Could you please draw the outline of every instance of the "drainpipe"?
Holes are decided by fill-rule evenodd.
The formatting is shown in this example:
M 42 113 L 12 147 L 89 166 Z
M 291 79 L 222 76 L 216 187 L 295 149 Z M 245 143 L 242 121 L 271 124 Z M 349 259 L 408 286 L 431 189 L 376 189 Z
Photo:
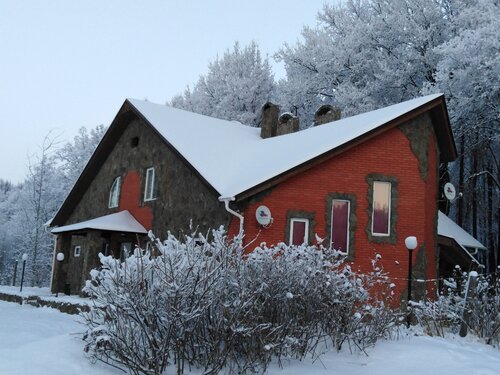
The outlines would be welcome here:
M 225 207 L 226 211 L 227 211 L 234 216 L 236 216 L 240 221 L 240 227 L 238 237 L 240 240 L 242 237 L 243 233 L 244 217 L 240 214 L 229 207 L 229 202 L 235 200 L 235 197 L 219 197 L 219 201 L 224 202 Z

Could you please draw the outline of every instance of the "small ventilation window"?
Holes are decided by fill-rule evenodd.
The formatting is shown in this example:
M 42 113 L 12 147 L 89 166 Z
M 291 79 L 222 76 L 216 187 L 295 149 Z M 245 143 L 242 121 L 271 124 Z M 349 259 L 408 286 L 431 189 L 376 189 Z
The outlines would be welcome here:
M 135 137 L 131 138 L 130 142 L 130 146 L 133 148 L 137 147 L 139 143 L 139 137 Z

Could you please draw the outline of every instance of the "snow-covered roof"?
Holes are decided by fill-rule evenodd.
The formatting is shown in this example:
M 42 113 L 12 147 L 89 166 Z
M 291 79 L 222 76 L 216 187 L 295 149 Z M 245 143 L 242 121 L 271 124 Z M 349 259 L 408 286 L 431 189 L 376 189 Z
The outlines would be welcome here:
M 437 98 L 443 94 L 436 94 L 415 99 L 380 109 L 303 130 L 299 132 L 264 139 L 260 138 L 260 129 L 246 126 L 236 122 L 217 119 L 150 102 L 132 99 L 127 99 L 157 131 L 178 151 L 223 198 L 234 197 L 247 190 L 359 137 Z
M 112 214 L 103 216 L 89 220 L 52 229 L 50 233 L 59 233 L 79 230 L 90 229 L 113 231 L 121 232 L 140 233 L 146 234 L 147 230 L 131 215 L 129 211 L 125 210 Z
M 438 211 L 438 235 L 450 238 L 455 240 L 460 246 L 464 247 L 479 249 L 486 249 L 486 247 L 468 233 L 452 220 L 443 213 L 444 212 Z

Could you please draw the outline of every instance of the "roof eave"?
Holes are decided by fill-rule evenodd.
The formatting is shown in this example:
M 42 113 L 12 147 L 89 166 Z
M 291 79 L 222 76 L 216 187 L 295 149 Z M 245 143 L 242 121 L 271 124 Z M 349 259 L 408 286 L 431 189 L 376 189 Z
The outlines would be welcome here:
M 120 129 L 120 125 L 126 122 L 131 113 L 131 107 L 129 102 L 125 101 L 116 115 L 111 124 L 96 148 L 88 162 L 52 220 L 49 227 L 54 227 L 64 224 L 80 200 L 81 197 L 88 187 L 93 179 L 96 173 L 101 167 L 107 157 L 111 152 L 113 145 L 121 134 Z

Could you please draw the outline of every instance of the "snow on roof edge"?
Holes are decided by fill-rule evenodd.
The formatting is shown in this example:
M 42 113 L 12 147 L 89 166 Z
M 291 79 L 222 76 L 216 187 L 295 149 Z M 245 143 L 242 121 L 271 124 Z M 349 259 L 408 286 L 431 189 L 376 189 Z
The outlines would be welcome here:
M 438 235 L 449 238 L 453 239 L 463 248 L 467 247 L 486 250 L 487 248 L 481 243 L 466 231 L 457 224 L 450 218 L 442 212 L 438 210 Z
M 259 129 L 163 105 L 130 98 L 126 99 L 138 113 L 154 127 L 177 152 L 223 197 L 234 197 L 293 168 L 341 146 L 442 96 L 442 92 L 413 99 L 369 112 L 364 113 L 290 134 L 264 139 L 260 138 Z M 210 145 L 210 154 L 198 151 L 205 148 L 206 144 Z M 294 147 L 300 151 L 295 153 L 289 153 Z M 271 164 L 268 159 L 269 154 L 274 158 Z
M 87 229 L 104 230 L 133 233 L 139 233 L 146 234 L 147 230 L 138 222 L 128 210 L 124 210 L 119 212 L 103 216 L 77 223 L 67 225 L 60 227 L 56 227 L 51 230 L 51 233 L 56 234 L 71 231 Z

